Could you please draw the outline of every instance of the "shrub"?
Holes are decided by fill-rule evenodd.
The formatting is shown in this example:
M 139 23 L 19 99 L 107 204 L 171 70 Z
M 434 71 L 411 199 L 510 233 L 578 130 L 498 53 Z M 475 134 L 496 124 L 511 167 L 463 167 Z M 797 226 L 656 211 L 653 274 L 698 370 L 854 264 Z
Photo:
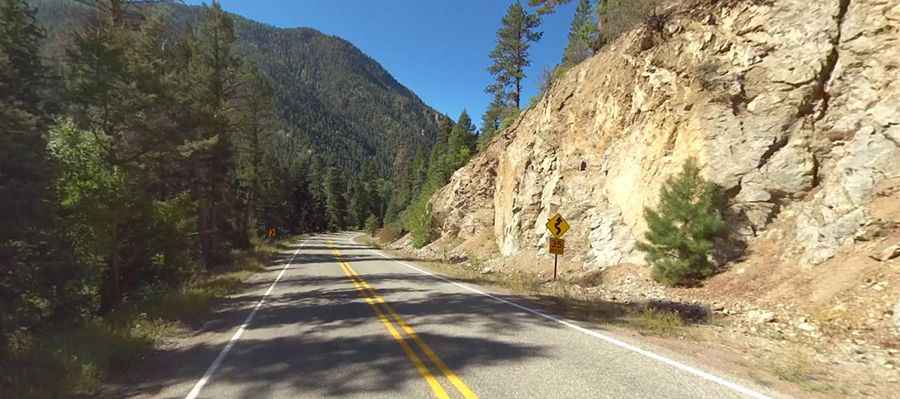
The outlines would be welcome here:
M 365 222 L 365 230 L 370 236 L 374 237 L 376 231 L 378 227 L 378 220 L 376 216 L 370 213 Z
M 431 212 L 430 204 L 428 202 L 430 196 L 421 196 L 406 210 L 405 221 L 405 227 L 412 235 L 412 243 L 415 248 L 421 248 L 430 243 L 433 239 Z
M 382 243 L 389 243 L 395 241 L 401 237 L 403 233 L 403 229 L 399 224 L 389 223 L 385 224 L 378 234 L 377 240 Z
M 715 273 L 715 267 L 709 259 L 713 248 L 713 239 L 724 232 L 725 224 L 721 216 L 721 190 L 715 185 L 703 179 L 695 160 L 690 158 L 684 165 L 681 173 L 667 181 L 661 191 L 659 207 L 656 211 L 645 207 L 645 219 L 648 225 L 648 231 L 645 236 L 646 242 L 638 243 L 638 248 L 646 253 L 646 258 L 653 268 L 653 278 L 659 282 L 669 285 L 690 285 Z
M 598 38 L 597 48 L 610 43 L 626 32 L 643 23 L 655 31 L 661 31 L 665 22 L 665 18 L 660 12 L 660 0 L 611 0 L 604 1 L 598 11 L 600 19 L 600 32 Z

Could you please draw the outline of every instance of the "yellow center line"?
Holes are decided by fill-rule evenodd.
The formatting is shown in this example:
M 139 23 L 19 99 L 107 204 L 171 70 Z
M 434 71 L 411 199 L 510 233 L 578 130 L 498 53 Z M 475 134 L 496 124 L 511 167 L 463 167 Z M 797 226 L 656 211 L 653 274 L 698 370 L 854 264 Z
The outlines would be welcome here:
M 345 265 L 339 261 L 342 269 L 351 281 L 356 289 L 362 294 L 365 300 L 373 309 L 377 317 L 382 323 L 394 339 L 401 347 L 408 358 L 422 377 L 424 378 L 438 399 L 449 399 L 450 397 L 424 364 L 415 352 L 409 345 L 401 334 L 397 330 L 388 318 L 379 308 L 375 299 L 369 297 L 364 287 L 358 283 L 351 271 L 345 268 Z M 335 250 L 335 255 L 339 257 L 339 253 Z
M 360 282 L 376 299 L 383 306 L 402 329 L 410 337 L 432 362 L 448 379 L 466 399 L 477 399 L 478 397 L 440 358 L 417 334 L 414 330 L 389 304 L 385 302 L 383 298 L 377 295 L 372 287 L 360 277 L 350 265 L 345 263 L 346 267 L 358 278 Z
M 345 273 L 349 273 L 350 278 L 354 281 L 354 285 L 361 285 L 368 296 L 373 298 L 374 302 L 381 304 L 388 313 L 407 335 L 411 338 L 427 357 L 445 376 L 458 391 L 467 399 L 477 399 L 478 397 L 440 358 L 417 334 L 413 328 L 375 291 L 350 265 L 342 260 L 340 252 L 335 248 L 334 252 Z

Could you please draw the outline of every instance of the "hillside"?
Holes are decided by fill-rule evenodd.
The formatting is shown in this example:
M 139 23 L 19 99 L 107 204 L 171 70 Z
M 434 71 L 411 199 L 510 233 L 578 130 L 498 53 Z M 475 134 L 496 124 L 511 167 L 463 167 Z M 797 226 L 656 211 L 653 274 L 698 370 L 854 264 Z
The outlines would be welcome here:
M 833 348 L 840 361 L 865 364 L 885 373 L 900 342 L 900 259 L 892 258 L 900 241 L 900 88 L 895 78 L 900 59 L 897 27 L 900 20 L 900 6 L 895 2 L 833 0 L 813 3 L 795 0 L 765 1 L 695 1 L 667 8 L 659 27 L 640 26 L 565 74 L 486 149 L 453 175 L 452 181 L 432 198 L 434 225 L 440 238 L 417 254 L 473 260 L 488 272 L 515 273 L 523 271 L 546 275 L 554 263 L 546 251 L 548 236 L 543 222 L 558 211 L 574 226 L 566 237 L 566 255 L 560 262 L 572 277 L 602 270 L 604 283 L 591 291 L 602 300 L 658 300 L 699 301 L 724 313 L 737 327 L 748 321 L 747 331 Z M 725 188 L 731 237 L 717 245 L 716 259 L 722 273 L 695 289 L 668 289 L 651 281 L 642 253 L 635 246 L 646 230 L 643 208 L 655 206 L 661 185 L 691 157 L 698 159 L 705 177 Z M 759 325 L 759 312 L 774 312 Z
M 374 159 L 381 175 L 388 175 L 412 156 L 416 147 L 430 148 L 434 141 L 439 113 L 425 104 L 411 91 L 395 80 L 382 66 L 345 40 L 307 28 L 282 29 L 233 15 L 239 51 L 249 60 L 257 65 L 272 82 L 278 110 L 284 123 L 290 128 L 308 137 L 325 161 L 348 170 L 359 170 L 366 160 Z M 48 55 L 59 58 L 71 36 L 67 33 L 79 26 L 79 21 L 89 15 L 84 6 L 73 0 L 30 0 L 31 4 L 37 7 L 39 20 L 48 32 Z M 170 4 L 173 19 L 180 25 L 196 24 L 199 8 Z

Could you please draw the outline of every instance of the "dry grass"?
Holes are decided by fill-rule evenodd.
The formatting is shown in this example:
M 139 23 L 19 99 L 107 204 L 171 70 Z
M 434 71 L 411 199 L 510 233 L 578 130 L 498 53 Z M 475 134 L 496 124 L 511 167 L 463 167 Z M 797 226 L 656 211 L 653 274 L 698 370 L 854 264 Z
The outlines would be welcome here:
M 818 367 L 807 355 L 797 352 L 792 352 L 768 363 L 766 369 L 780 380 L 794 384 L 807 391 L 821 393 L 835 393 L 846 394 L 847 392 L 842 386 L 835 384 L 833 380 L 820 371 L 822 367 Z
M 398 239 L 402 236 L 402 229 L 399 225 L 391 224 L 386 224 L 383 228 L 378 230 L 376 233 L 376 241 L 383 243 L 389 243 L 394 241 Z
M 651 309 L 646 309 L 635 316 L 633 324 L 641 330 L 641 332 L 658 336 L 675 336 L 683 334 L 686 323 L 678 313 L 670 311 Z
M 636 329 L 646 335 L 665 336 L 694 337 L 687 329 L 693 324 L 709 322 L 708 311 L 704 309 L 678 309 L 684 305 L 668 303 L 623 303 L 604 301 L 591 296 L 584 288 L 601 285 L 603 281 L 603 272 L 589 273 L 571 281 L 561 280 L 554 282 L 546 281 L 536 274 L 518 271 L 510 273 L 485 272 L 483 263 L 477 259 L 471 259 L 469 264 L 450 264 L 438 261 L 420 261 L 420 264 L 437 273 L 468 283 L 498 287 L 519 294 L 525 295 L 532 301 L 553 312 L 572 319 L 604 323 L 613 323 Z

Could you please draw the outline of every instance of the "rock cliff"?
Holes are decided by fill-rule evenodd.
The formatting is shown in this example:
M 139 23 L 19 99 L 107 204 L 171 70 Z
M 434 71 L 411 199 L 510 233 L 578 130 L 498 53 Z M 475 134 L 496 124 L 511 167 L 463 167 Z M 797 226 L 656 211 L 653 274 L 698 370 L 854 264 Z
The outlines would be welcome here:
M 637 27 L 555 81 L 548 91 L 461 170 L 432 199 L 434 220 L 442 235 L 436 245 L 457 247 L 489 239 L 503 256 L 544 253 L 547 239 L 543 222 L 557 210 L 574 226 L 567 237 L 567 250 L 587 268 L 603 268 L 623 263 L 644 263 L 634 244 L 644 231 L 643 208 L 655 205 L 660 186 L 690 157 L 698 158 L 705 176 L 725 188 L 730 200 L 729 219 L 738 238 L 745 243 L 775 234 L 781 247 L 802 265 L 820 264 L 863 235 L 895 221 L 878 219 L 869 206 L 880 183 L 900 180 L 900 8 L 897 0 L 733 0 L 721 1 L 699 0 L 667 7 L 661 25 Z

